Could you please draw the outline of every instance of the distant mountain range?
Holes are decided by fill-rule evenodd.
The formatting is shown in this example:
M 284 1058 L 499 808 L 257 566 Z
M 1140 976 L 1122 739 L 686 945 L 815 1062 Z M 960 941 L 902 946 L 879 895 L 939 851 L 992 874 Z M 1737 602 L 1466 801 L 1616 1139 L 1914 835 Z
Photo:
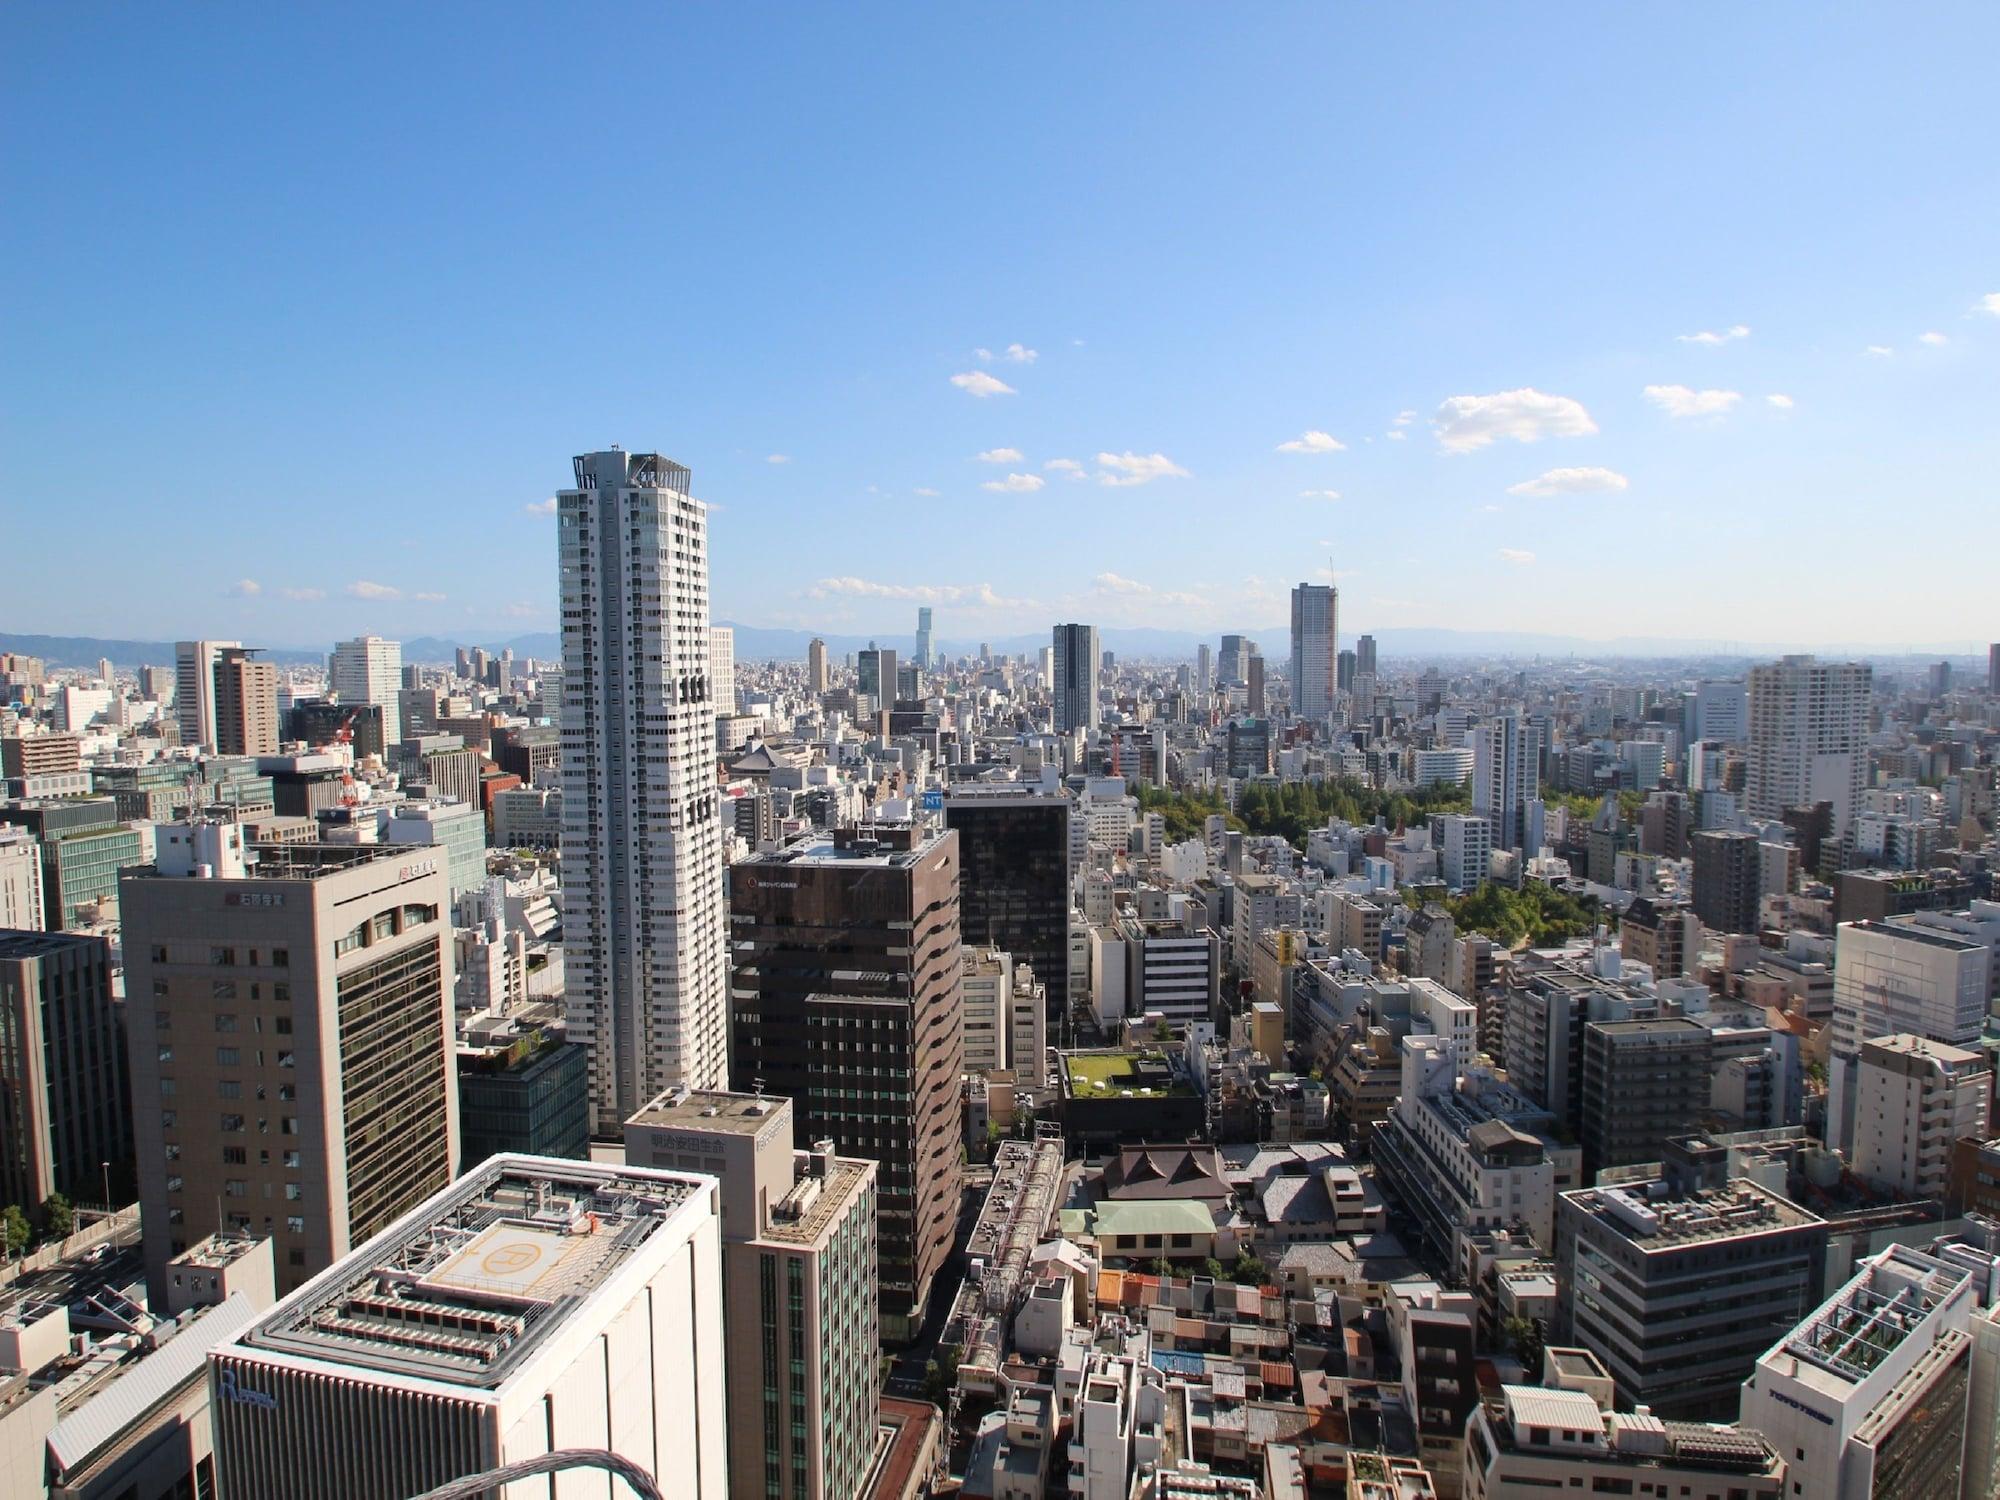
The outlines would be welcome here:
M 1748 642 L 1684 638 L 1624 636 L 1606 639 L 1529 632 L 1461 631 L 1438 628 L 1392 628 L 1373 631 L 1382 658 L 1496 659 L 1666 659 L 1721 662 L 1766 659 L 1794 650 L 1883 661 L 1948 659 L 1985 670 L 1984 648 L 1968 651 L 1967 642 L 1901 644 Z M 117 667 L 173 664 L 174 643 L 0 632 L 0 651 L 40 656 L 52 665 L 82 668 L 107 658 Z M 538 631 L 501 640 L 461 641 L 431 635 L 402 641 L 404 661 L 421 664 L 449 663 L 460 645 L 548 660 L 560 657 L 559 635 Z M 1200 643 L 1215 646 L 1222 633 L 1107 627 L 1100 631 L 1103 648 L 1131 659 L 1189 660 Z M 814 632 L 722 621 L 735 631 L 735 655 L 740 661 L 803 660 Z M 982 643 L 997 654 L 1030 655 L 1050 643 L 1046 632 L 987 638 L 938 638 L 936 650 L 947 657 L 972 655 Z M 875 643 L 905 652 L 913 649 L 912 635 L 883 632 L 871 635 L 820 633 L 835 660 Z M 1288 652 L 1289 626 L 1281 624 L 1235 630 L 1260 644 L 1268 656 L 1279 657 Z M 329 648 L 264 647 L 265 658 L 281 665 L 322 664 Z

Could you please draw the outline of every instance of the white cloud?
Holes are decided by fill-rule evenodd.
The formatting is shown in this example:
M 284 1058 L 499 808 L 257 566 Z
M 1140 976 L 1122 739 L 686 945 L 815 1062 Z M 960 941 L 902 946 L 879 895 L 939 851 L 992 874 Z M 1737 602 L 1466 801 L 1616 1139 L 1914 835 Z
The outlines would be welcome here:
M 1004 358 L 1011 362 L 1027 364 L 1033 364 L 1038 357 L 1038 352 L 1017 342 L 1009 344 L 1004 352 Z
M 983 347 L 979 347 L 974 350 L 975 357 L 981 361 L 990 363 L 993 359 L 993 355 L 990 349 Z
M 1432 421 L 1441 444 L 1448 452 L 1470 452 L 1502 439 L 1528 443 L 1546 438 L 1591 435 L 1599 430 L 1585 408 L 1573 398 L 1547 394 L 1529 387 L 1486 395 L 1453 396 L 1442 402 Z
M 1720 332 L 1704 330 L 1690 335 L 1680 335 L 1676 336 L 1678 342 L 1702 345 L 1719 345 L 1749 337 L 1751 331 L 1748 326 L 1739 324 Z
M 1407 437 L 1406 431 L 1398 428 L 1393 428 L 1386 431 L 1383 435 L 1388 439 L 1394 441 L 1404 441 Z
M 1508 487 L 1508 494 L 1530 497 L 1551 497 L 1568 495 L 1617 492 L 1625 490 L 1629 483 L 1626 476 L 1605 467 L 1564 467 L 1551 469 L 1532 479 Z
M 772 453 L 766 456 L 766 462 L 775 465 L 788 464 L 791 460 L 789 455 L 782 453 Z
M 1189 478 L 1189 472 L 1160 453 L 1144 455 L 1128 451 L 1122 454 L 1100 452 L 1095 460 L 1100 467 L 1099 483 L 1119 487 L 1142 485 L 1156 479 L 1170 477 Z
M 1976 305 L 1976 310 L 2000 317 L 2000 292 L 1992 292 L 1984 295 Z
M 1338 501 L 1341 497 L 1340 492 L 1329 489 L 1308 489 L 1300 491 L 1300 498 L 1330 501 Z
M 1346 445 L 1326 432 L 1317 430 L 1308 430 L 1296 438 L 1277 445 L 1277 451 L 1289 453 L 1316 454 L 1345 451 Z
M 1944 345 L 1949 342 L 1948 337 L 1940 331 L 1927 331 L 1919 336 L 1918 341 L 1928 346 L 1936 347 Z
M 928 487 L 918 487 L 913 490 L 914 495 L 930 498 L 935 498 L 940 495 L 940 491 L 934 488 Z
M 1869 355 L 1879 357 L 1892 357 L 1894 352 L 1892 347 L 1872 344 L 1867 346 L 1864 352 Z
M 1794 399 L 1789 395 L 1781 393 L 1771 393 L 1764 398 L 1770 406 L 1777 409 L 1789 411 L 1793 409 L 1795 405 Z
M 1500 513 L 1504 508 L 1497 503 L 1487 503 L 1480 507 L 1481 513 Z
M 1045 471 L 1060 473 L 1074 480 L 1080 480 L 1086 477 L 1084 465 L 1075 460 L 1067 458 L 1058 458 L 1047 461 L 1043 466 Z
M 390 600 L 402 598 L 401 591 L 395 587 L 367 580 L 358 580 L 347 585 L 345 592 L 352 597 L 373 600 Z
M 1649 385 L 1643 389 L 1645 397 L 1673 417 L 1680 418 L 1717 415 L 1727 412 L 1742 398 L 1739 392 L 1719 389 L 1695 390 L 1683 385 Z
M 983 371 L 973 371 L 953 375 L 950 379 L 953 385 L 976 397 L 983 398 L 1016 393 L 1013 387 Z
M 990 584 L 931 586 L 896 585 L 849 576 L 820 579 L 807 593 L 812 598 L 848 596 L 895 599 L 929 603 L 964 604 L 968 603 L 993 607 L 1011 607 L 1027 605 L 1034 601 L 1005 598 L 995 593 Z
M 1011 447 L 1000 447 L 982 451 L 975 456 L 977 461 L 994 464 L 1022 463 L 1025 455 L 1019 449 Z
M 420 602 L 444 602 L 447 596 L 440 592 L 415 592 L 410 597 L 414 600 Z
M 557 509 L 557 501 L 554 496 L 541 501 L 528 503 L 524 506 L 524 510 L 527 514 L 537 516 L 551 516 L 555 514 Z
M 280 595 L 289 600 L 304 602 L 317 601 L 325 598 L 325 591 L 319 588 L 309 587 L 286 587 L 279 590 Z
M 985 481 L 981 487 L 989 491 L 1008 493 L 1030 493 L 1042 489 L 1047 482 L 1038 474 L 1011 472 L 1002 480 Z
M 1150 592 L 1149 586 L 1134 580 L 1123 577 L 1113 572 L 1105 572 L 1094 576 L 1093 583 L 1100 588 L 1112 592 L 1129 594 Z
M 1413 410 L 1402 410 L 1392 420 L 1392 426 L 1396 428 L 1403 428 L 1412 424 L 1416 420 L 1418 413 Z
M 229 592 L 236 595 L 246 597 L 254 597 L 262 593 L 262 585 L 255 580 L 243 577 L 230 587 Z
M 1531 551 L 1513 548 L 1500 548 L 1497 555 L 1504 561 L 1514 565 L 1532 565 L 1536 559 L 1536 554 Z
M 1157 590 L 1151 585 L 1110 572 L 1094 575 L 1093 584 L 1098 593 L 1144 599 L 1150 605 L 1163 605 L 1182 609 L 1203 607 L 1207 602 L 1197 594 Z

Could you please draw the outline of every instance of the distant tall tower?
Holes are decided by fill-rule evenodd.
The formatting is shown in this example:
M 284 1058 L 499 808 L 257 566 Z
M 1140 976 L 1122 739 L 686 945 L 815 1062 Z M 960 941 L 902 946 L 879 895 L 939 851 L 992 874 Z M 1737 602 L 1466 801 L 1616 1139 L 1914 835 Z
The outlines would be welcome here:
M 715 710 L 718 715 L 733 715 L 736 711 L 733 628 L 728 626 L 712 626 L 709 631 L 709 654 L 710 674 L 714 688 Z
M 919 668 L 927 670 L 932 666 L 933 635 L 933 612 L 931 606 L 920 606 L 915 640 L 915 663 Z
M 1849 831 L 1865 783 L 1872 670 L 1859 663 L 1819 663 L 1812 656 L 1796 655 L 1749 670 L 1749 748 L 1746 791 L 1747 813 L 1754 819 L 1778 820 L 1787 808 L 1824 801 L 1833 803 L 1832 837 L 1839 839 Z
M 1076 624 L 1058 624 L 1053 630 L 1053 666 L 1055 711 L 1054 728 L 1060 733 L 1081 728 L 1094 734 L 1099 726 L 1098 675 L 1101 658 L 1098 631 L 1095 626 Z
M 1540 843 L 1539 759 L 1539 732 L 1514 713 L 1505 713 L 1471 731 L 1474 752 L 1473 807 L 1491 826 L 1496 848 L 1535 853 Z
M 1247 655 L 1256 651 L 1256 645 L 1243 636 L 1231 634 L 1222 636 L 1220 650 L 1217 662 L 1217 681 L 1220 685 L 1239 686 L 1245 683 L 1244 660 Z
M 898 671 L 898 658 L 895 650 L 871 644 L 869 648 L 859 653 L 857 660 L 857 693 L 875 699 L 873 707 L 881 709 L 890 707 L 897 693 Z
M 401 643 L 369 634 L 336 644 L 329 660 L 331 690 L 346 704 L 371 704 L 381 707 L 384 745 L 397 745 L 403 737 L 400 719 Z
M 1338 590 L 1335 586 L 1301 583 L 1291 593 L 1291 709 L 1300 718 L 1321 718 L 1331 714 L 1336 694 Z
M 809 644 L 807 658 L 808 684 L 811 691 L 817 694 L 827 691 L 829 682 L 826 645 L 823 639 L 814 637 Z
M 1205 642 L 1197 646 L 1195 674 L 1195 687 L 1198 692 L 1206 693 L 1213 683 L 1213 663 L 1211 649 Z
M 658 454 L 609 450 L 575 458 L 575 487 L 557 494 L 563 621 L 563 918 L 569 1039 L 589 1048 L 593 1132 L 616 1138 L 628 1116 L 667 1087 L 718 1088 L 727 1078 L 727 957 L 721 844 L 713 784 L 715 696 L 711 678 L 705 505 L 690 496 L 690 471 Z
M 176 644 L 176 686 L 175 711 L 182 745 L 213 751 L 216 747 L 215 668 L 222 650 L 241 647 L 239 641 L 183 641 Z
M 1377 645 L 1373 635 L 1362 635 L 1357 639 L 1355 669 L 1356 675 L 1363 675 L 1373 678 L 1377 676 Z

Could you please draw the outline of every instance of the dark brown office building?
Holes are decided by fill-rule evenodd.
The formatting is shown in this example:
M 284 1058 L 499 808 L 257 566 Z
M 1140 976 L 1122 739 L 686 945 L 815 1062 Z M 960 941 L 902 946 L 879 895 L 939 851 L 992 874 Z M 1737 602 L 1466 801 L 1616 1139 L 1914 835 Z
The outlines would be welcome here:
M 1045 986 L 1050 1041 L 1068 1045 L 1069 997 L 1069 927 L 1071 903 L 1070 802 L 1065 796 L 1020 783 L 951 789 L 945 797 L 945 823 L 958 834 L 963 862 L 962 918 L 965 941 L 984 947 L 996 946 L 1033 967 L 1037 980 Z
M 1757 835 L 1731 830 L 1706 830 L 1695 833 L 1690 840 L 1693 867 L 1692 896 L 1694 909 L 1705 927 L 1714 932 L 1740 934 L 1757 932 L 1760 900 L 1760 850 Z
M 869 827 L 816 836 L 731 867 L 731 1067 L 733 1088 L 790 1097 L 803 1139 L 832 1139 L 839 1154 L 878 1162 L 878 1237 L 883 1338 L 906 1342 L 920 1330 L 935 1279 L 952 1247 L 960 1199 L 962 1031 L 959 838 L 906 827 Z

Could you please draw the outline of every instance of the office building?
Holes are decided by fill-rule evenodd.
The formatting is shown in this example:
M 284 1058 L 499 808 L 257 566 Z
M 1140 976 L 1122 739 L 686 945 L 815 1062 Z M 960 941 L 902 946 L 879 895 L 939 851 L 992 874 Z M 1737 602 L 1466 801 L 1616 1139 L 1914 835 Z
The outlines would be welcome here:
M 111 948 L 101 937 L 37 931 L 0 931 L 0 1204 L 18 1205 L 33 1218 L 53 1193 L 73 1201 L 102 1202 L 109 1193 L 130 1189 L 133 1135 L 124 1033 L 111 992 Z
M 792 1101 L 765 1096 L 673 1090 L 651 1102 L 626 1123 L 626 1162 L 660 1170 L 708 1173 L 720 1182 L 730 1490 L 740 1500 L 846 1500 L 864 1495 L 875 1452 L 878 1418 L 879 1300 L 876 1287 L 876 1163 L 836 1156 L 830 1140 L 795 1150 Z
M 714 784 L 715 698 L 710 679 L 706 507 L 691 496 L 689 470 L 660 456 L 611 450 L 574 459 L 575 487 L 558 493 L 563 629 L 563 918 L 568 1036 L 590 1050 L 594 1133 L 614 1137 L 633 1110 L 670 1086 L 720 1087 L 727 1071 L 726 945 L 721 837 Z
M 1012 1014 L 1015 998 L 1015 966 L 1012 956 L 1002 949 L 965 944 L 962 948 L 963 1064 L 966 1073 L 989 1073 L 1012 1067 Z
M 148 1282 L 157 1296 L 167 1261 L 198 1239 L 227 1227 L 274 1238 L 280 1292 L 293 1291 L 454 1177 L 458 1162 L 448 887 L 441 855 L 378 845 L 267 845 L 249 862 L 241 824 L 208 821 L 162 826 L 156 865 L 125 874 L 121 894 L 133 1097 L 160 1105 L 138 1111 L 135 1124 Z
M 1588 1349 L 1612 1374 L 1621 1406 L 1645 1405 L 1659 1418 L 1733 1420 L 1739 1388 L 1765 1350 L 1804 1314 L 1828 1236 L 1825 1221 L 1747 1178 L 1727 1182 L 1687 1171 L 1670 1153 L 1662 1177 L 1566 1192 L 1559 1201 L 1556 1236 L 1557 1283 L 1569 1292 L 1558 1304 L 1556 1340 Z
M 1748 684 L 1749 718 L 1746 812 L 1752 819 L 1777 821 L 1787 808 L 1822 801 L 1832 803 L 1832 831 L 1836 840 L 1848 834 L 1865 784 L 1872 673 L 1867 665 L 1822 663 L 1809 656 L 1794 656 L 1750 669 Z
M 1338 591 L 1335 586 L 1300 583 L 1291 591 L 1291 710 L 1296 717 L 1319 718 L 1331 713 L 1337 693 Z
M 1474 757 L 1472 782 L 1474 811 L 1486 818 L 1493 831 L 1496 849 L 1533 853 L 1539 845 L 1541 828 L 1539 767 L 1541 750 L 1538 731 L 1511 712 L 1469 731 Z
M 1054 727 L 1058 734 L 1081 730 L 1094 737 L 1101 721 L 1098 687 L 1101 655 L 1097 627 L 1078 624 L 1060 624 L 1053 630 L 1053 669 Z
M 809 642 L 807 657 L 807 676 L 809 690 L 816 694 L 827 692 L 829 684 L 828 669 L 825 641 L 816 637 Z
M 931 606 L 919 606 L 914 646 L 915 665 L 922 670 L 929 670 L 933 665 L 933 612 Z
M 1245 698 L 1247 710 L 1254 715 L 1262 715 L 1266 712 L 1267 702 L 1265 679 L 1265 662 L 1262 654 L 1252 653 L 1245 658 L 1246 689 Z
M 1438 853 L 1440 876 L 1452 891 L 1471 891 L 1489 878 L 1493 845 L 1492 825 L 1483 817 L 1457 814 L 1434 815 L 1430 821 L 1432 842 Z
M 21 827 L 31 836 L 39 854 L 44 928 L 53 932 L 84 925 L 116 914 L 119 871 L 150 858 L 154 831 L 146 825 L 120 822 L 114 798 L 82 796 L 0 804 L 0 824 Z
M 1741 1423 L 1765 1435 L 1788 1461 L 1792 1494 L 1815 1500 L 1875 1500 L 1958 1495 L 1971 1360 L 1968 1327 L 1977 1306 L 1977 1281 L 1964 1267 L 1895 1245 L 1865 1263 L 1852 1279 L 1763 1353 L 1741 1391 Z
M 1195 671 L 1195 688 L 1198 693 L 1206 694 L 1213 685 L 1213 664 L 1211 648 L 1205 643 L 1197 645 Z
M 1977 1047 L 1988 1011 L 1991 955 L 1988 947 L 1958 935 L 1902 922 L 1842 922 L 1836 929 L 1832 1017 L 1828 1042 L 1827 1144 L 1850 1153 L 1854 1143 L 1857 1071 L 1864 1041 L 1903 1033 L 1956 1047 Z
M 1709 1102 L 1712 1038 L 1709 1028 L 1689 1018 L 1664 1018 L 1601 1022 L 1585 1024 L 1582 1066 L 1582 1140 L 1586 1172 L 1594 1174 L 1605 1169 L 1660 1160 L 1665 1142 L 1692 1130 Z
M 1744 681 L 1714 681 L 1704 680 L 1688 695 L 1683 720 L 1683 739 L 1689 743 L 1741 744 L 1748 739 L 1749 717 L 1748 689 Z
M 1070 1010 L 1069 969 L 1072 802 L 1066 797 L 1021 784 L 953 787 L 945 796 L 945 825 L 958 834 L 962 873 L 960 896 L 962 933 L 967 944 L 999 948 L 1030 965 L 1046 989 L 1049 1023 L 1058 1045 L 1067 1042 Z
M 1358 676 L 1365 675 L 1373 681 L 1378 675 L 1377 641 L 1372 635 L 1362 635 L 1357 639 L 1355 653 L 1356 657 L 1355 671 Z
M 734 627 L 715 625 L 709 628 L 709 669 L 714 695 L 715 710 L 718 716 L 734 716 L 736 709 Z
M 1223 687 L 1242 686 L 1246 681 L 1246 664 L 1248 656 L 1257 652 L 1256 644 L 1242 635 L 1231 634 L 1221 636 L 1220 649 L 1216 663 L 1216 684 Z
M 0 821 L 0 931 L 17 932 L 46 930 L 47 910 L 42 881 L 42 852 L 38 839 L 27 829 Z
M 241 647 L 239 641 L 184 641 L 176 643 L 176 690 L 174 704 L 181 745 L 213 751 L 217 746 L 217 727 L 215 709 L 215 669 L 222 649 Z
M 402 652 L 400 643 L 369 634 L 335 644 L 329 659 L 329 688 L 344 704 L 373 704 L 381 710 L 384 744 L 396 744 L 405 737 L 401 719 Z
M 500 1153 L 583 1159 L 589 1156 L 588 1054 L 582 1047 L 564 1042 L 560 1035 L 533 1029 L 489 1047 L 462 1043 L 456 1055 L 461 1162 L 469 1169 Z
M 476 801 L 439 799 L 396 803 L 381 824 L 380 841 L 386 844 L 436 848 L 444 853 L 451 901 L 486 883 L 486 824 Z
M 1881 1191 L 1906 1199 L 1945 1197 L 1954 1144 L 1964 1137 L 1985 1137 L 1994 1075 L 1981 1051 L 1899 1034 L 1862 1041 L 1855 1071 L 1855 1104 L 1851 1156 L 1855 1174 Z
M 844 829 L 740 862 L 732 867 L 732 1067 L 738 1083 L 790 1099 L 808 1139 L 831 1139 L 842 1153 L 878 1162 L 881 1313 L 885 1337 L 908 1341 L 921 1326 L 936 1277 L 952 1247 L 960 1196 L 962 1034 L 958 835 L 907 827 Z
M 254 659 L 254 651 L 231 647 L 218 650 L 214 668 L 213 704 L 216 750 L 223 755 L 249 756 L 275 754 L 279 747 L 279 719 L 277 707 L 277 671 L 275 665 Z
M 1634 900 L 1619 918 L 1619 949 L 1622 959 L 1646 966 L 1656 979 L 1674 979 L 1685 975 L 1700 949 L 1701 923 L 1690 908 L 1676 904 L 1658 902 L 1642 897 Z
M 607 1447 L 651 1475 L 662 1493 L 692 1500 L 726 1500 L 728 1485 L 718 1188 L 713 1179 L 525 1156 L 503 1156 L 436 1192 L 208 1356 L 219 1489 L 227 1497 L 284 1496 L 289 1500 L 403 1500 L 453 1480 L 556 1449 Z M 617 1486 L 599 1470 L 513 1485 L 508 1492 L 612 1495 Z
M 856 656 L 856 693 L 869 701 L 867 708 L 877 711 L 889 709 L 897 693 L 899 662 L 897 651 L 872 644 Z

